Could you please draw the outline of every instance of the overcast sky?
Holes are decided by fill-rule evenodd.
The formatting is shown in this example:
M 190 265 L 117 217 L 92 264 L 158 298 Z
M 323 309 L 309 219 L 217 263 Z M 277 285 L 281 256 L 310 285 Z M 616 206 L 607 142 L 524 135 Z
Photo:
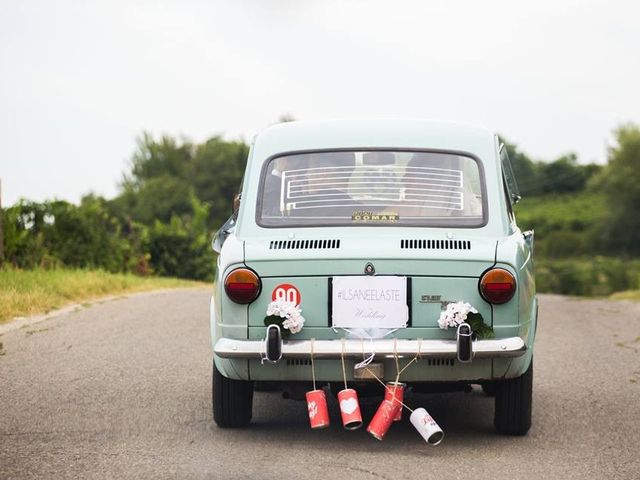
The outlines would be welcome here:
M 640 4 L 635 1 L 363 1 L 132 1 L 2 0 L 0 7 L 0 173 L 3 205 L 8 206 L 21 197 L 37 200 L 60 198 L 76 201 L 88 191 L 111 197 L 117 194 L 117 184 L 135 148 L 135 139 L 144 131 L 182 136 L 198 141 L 217 134 L 249 141 L 253 135 L 285 114 L 300 118 L 404 116 L 473 122 L 502 133 L 534 158 L 550 160 L 574 150 L 582 162 L 604 162 L 612 129 L 624 122 L 640 122 Z

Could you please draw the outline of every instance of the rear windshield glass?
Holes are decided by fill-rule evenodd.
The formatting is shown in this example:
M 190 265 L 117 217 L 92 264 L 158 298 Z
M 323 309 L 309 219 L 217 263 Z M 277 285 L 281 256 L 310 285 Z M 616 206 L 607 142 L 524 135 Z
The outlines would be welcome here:
M 484 224 L 483 199 L 484 188 L 478 163 L 470 157 L 444 153 L 393 151 L 342 151 L 338 152 L 320 152 L 280 156 L 270 160 L 263 175 L 256 219 L 260 225 L 274 227 L 344 225 L 365 225 L 480 226 Z

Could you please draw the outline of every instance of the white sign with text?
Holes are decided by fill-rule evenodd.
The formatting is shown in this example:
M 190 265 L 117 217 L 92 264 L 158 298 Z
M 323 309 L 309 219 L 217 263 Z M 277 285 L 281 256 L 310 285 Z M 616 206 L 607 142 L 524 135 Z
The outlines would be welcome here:
M 408 320 L 407 291 L 407 277 L 393 276 L 354 276 L 352 277 L 334 277 L 332 284 L 332 312 L 333 326 L 341 328 L 406 328 Z

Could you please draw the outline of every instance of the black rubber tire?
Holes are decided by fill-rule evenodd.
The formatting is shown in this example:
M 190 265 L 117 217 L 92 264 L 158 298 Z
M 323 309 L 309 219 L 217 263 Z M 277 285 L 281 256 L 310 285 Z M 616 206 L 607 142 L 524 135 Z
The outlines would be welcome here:
M 225 377 L 219 372 L 213 362 L 212 394 L 213 414 L 214 420 L 219 427 L 224 428 L 240 428 L 248 426 L 252 417 L 253 393 L 253 381 L 248 381 L 236 380 Z
M 485 395 L 493 397 L 497 394 L 496 393 L 498 387 L 496 383 L 497 382 L 489 382 L 482 384 L 481 387 Z
M 532 408 L 533 366 L 533 359 L 529 367 L 525 373 L 517 378 L 503 381 L 496 384 L 494 426 L 499 433 L 507 435 L 526 435 L 531 426 Z

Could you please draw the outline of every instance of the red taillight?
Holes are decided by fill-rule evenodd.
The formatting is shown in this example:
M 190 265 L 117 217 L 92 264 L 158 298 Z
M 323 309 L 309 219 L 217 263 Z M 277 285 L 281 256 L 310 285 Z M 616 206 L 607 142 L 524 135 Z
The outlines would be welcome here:
M 251 270 L 244 268 L 238 268 L 229 273 L 226 277 L 224 283 L 225 291 L 230 299 L 236 303 L 243 304 L 249 304 L 259 296 L 261 288 L 261 282 L 256 273 Z
M 514 276 L 507 270 L 499 268 L 494 268 L 485 272 L 481 278 L 479 286 L 480 292 L 484 299 L 493 304 L 500 304 L 505 303 L 513 297 L 516 289 L 516 281 Z

